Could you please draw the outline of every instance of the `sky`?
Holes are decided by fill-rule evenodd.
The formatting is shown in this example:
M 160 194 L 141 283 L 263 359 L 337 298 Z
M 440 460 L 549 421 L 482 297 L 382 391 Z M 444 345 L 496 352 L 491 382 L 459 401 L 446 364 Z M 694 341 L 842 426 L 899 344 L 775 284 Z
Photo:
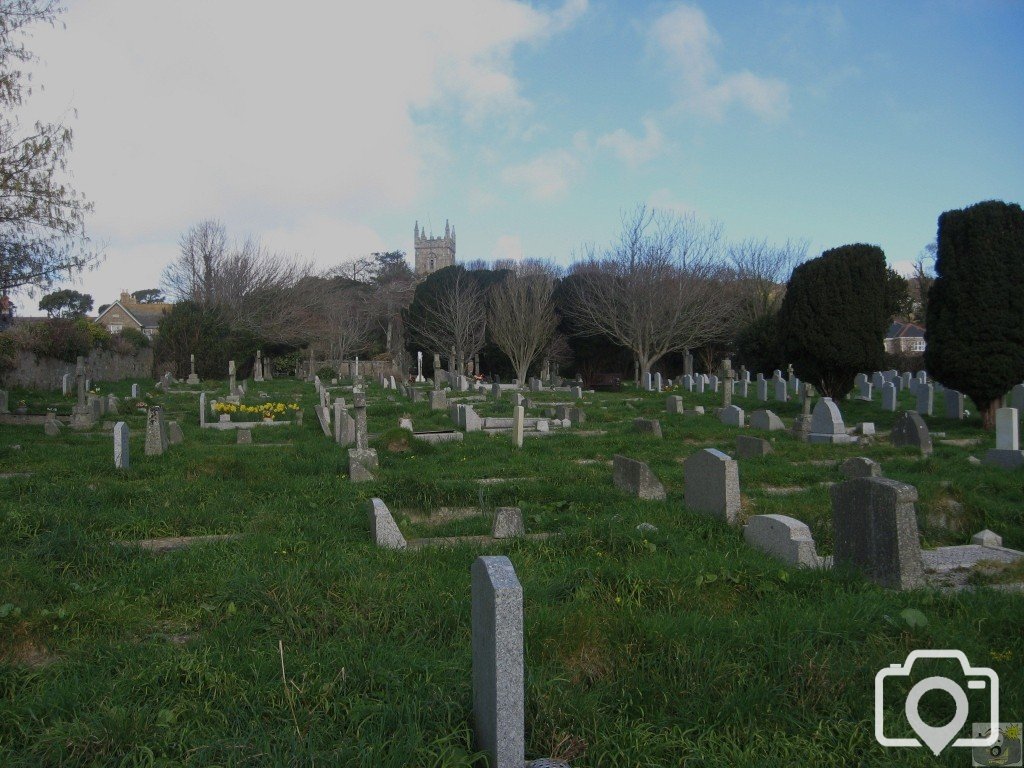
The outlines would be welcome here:
M 59 26 L 35 30 L 29 45 L 38 56 L 27 113 L 34 119 L 66 121 L 73 129 L 72 184 L 95 204 L 87 232 L 106 255 L 100 267 L 65 285 L 92 294 L 97 305 L 113 301 L 121 291 L 156 287 L 185 230 L 202 219 L 220 219 L 232 237 L 258 236 L 272 250 L 313 260 L 325 268 L 374 251 L 402 249 L 412 263 L 414 221 L 440 235 L 448 219 L 458 232 L 457 260 L 536 257 L 567 265 L 584 243 L 606 244 L 616 236 L 623 213 L 642 203 L 721 223 L 728 239 L 807 240 L 810 254 L 855 241 L 880 245 L 891 264 L 904 273 L 935 235 L 938 214 L 991 198 L 1024 204 L 1024 3 L 1013 0 L 794 2 L 779 0 L 672 2 L 464 0 L 272 3 L 254 0 L 71 0 Z M 37 314 L 37 297 L 19 299 L 22 314 Z

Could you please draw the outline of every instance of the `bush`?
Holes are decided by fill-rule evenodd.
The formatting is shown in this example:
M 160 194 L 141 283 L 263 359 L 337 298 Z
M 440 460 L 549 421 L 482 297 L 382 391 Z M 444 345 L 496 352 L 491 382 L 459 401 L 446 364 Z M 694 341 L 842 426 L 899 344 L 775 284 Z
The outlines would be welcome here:
M 32 337 L 31 350 L 41 357 L 48 357 L 74 363 L 79 356 L 87 356 L 93 346 L 93 336 L 88 328 L 81 321 L 55 318 L 32 325 Z
M 112 337 L 110 333 L 105 327 L 85 318 L 77 318 L 74 322 L 87 333 L 90 339 L 90 348 L 110 349 Z
M 177 303 L 162 319 L 155 346 L 155 359 L 158 371 L 170 367 L 178 376 L 190 370 L 190 355 L 195 354 L 197 375 L 205 379 L 226 379 L 228 372 L 228 361 L 236 360 L 238 379 L 246 378 L 259 345 L 258 339 L 249 332 L 232 327 L 227 315 L 216 308 L 204 308 L 192 302 Z
M 328 366 L 323 366 L 317 370 L 316 374 L 320 379 L 322 381 L 329 381 L 338 377 L 337 371 Z
M 893 293 L 882 249 L 873 245 L 855 244 L 832 249 L 794 269 L 778 314 L 779 341 L 784 357 L 789 360 L 800 378 L 813 384 L 821 393 L 834 399 L 842 398 L 852 390 L 856 373 L 880 370 L 883 363 L 884 338 L 892 316 Z
M 932 376 L 943 385 L 967 394 L 980 409 L 986 428 L 994 427 L 995 412 L 1004 393 L 1024 378 L 1024 210 L 1018 205 L 989 200 L 962 210 L 946 211 L 938 219 L 936 278 L 930 290 L 927 313 L 925 363 Z
M 124 330 L 119 334 L 119 338 L 126 342 L 137 351 L 151 346 L 150 338 L 143 332 L 137 329 L 130 328 Z
M 0 333 L 0 372 L 5 372 L 13 369 L 16 361 L 16 355 L 18 350 L 18 346 L 13 336 L 7 333 Z

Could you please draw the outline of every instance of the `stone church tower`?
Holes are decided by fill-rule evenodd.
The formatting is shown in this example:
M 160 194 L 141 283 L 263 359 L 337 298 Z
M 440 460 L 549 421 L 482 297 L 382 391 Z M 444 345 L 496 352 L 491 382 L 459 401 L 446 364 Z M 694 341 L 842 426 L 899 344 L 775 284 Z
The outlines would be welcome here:
M 454 229 L 446 220 L 444 237 L 427 236 L 425 229 L 421 230 L 416 222 L 414 226 L 415 261 L 415 274 L 419 277 L 423 277 L 441 269 L 455 264 L 456 237 Z

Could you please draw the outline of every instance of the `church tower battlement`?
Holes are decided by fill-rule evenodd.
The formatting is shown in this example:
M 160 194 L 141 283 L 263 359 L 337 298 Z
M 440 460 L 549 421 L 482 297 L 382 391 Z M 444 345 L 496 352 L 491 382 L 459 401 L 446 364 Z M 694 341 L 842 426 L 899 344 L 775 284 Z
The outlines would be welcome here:
M 428 236 L 425 229 L 419 229 L 418 221 L 414 224 L 415 274 L 419 277 L 423 277 L 441 269 L 455 264 L 456 239 L 454 227 L 450 227 L 449 223 L 446 219 L 444 236 L 435 238 L 432 233 Z

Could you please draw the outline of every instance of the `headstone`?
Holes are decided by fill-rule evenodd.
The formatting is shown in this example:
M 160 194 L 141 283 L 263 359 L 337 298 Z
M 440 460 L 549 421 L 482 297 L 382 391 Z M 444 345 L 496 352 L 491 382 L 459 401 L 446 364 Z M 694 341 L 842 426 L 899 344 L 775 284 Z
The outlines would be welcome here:
M 912 379 L 912 374 L 909 372 L 904 372 L 900 378 L 901 382 L 901 390 L 906 390 L 910 388 Z
M 354 483 L 372 481 L 376 478 L 372 473 L 378 469 L 378 459 L 375 449 L 366 449 L 350 448 L 348 452 L 350 481 Z
M 70 373 L 65 373 L 62 377 L 62 396 L 69 396 L 72 392 L 72 386 L 73 378 Z
M 162 455 L 166 447 L 163 435 L 162 414 L 160 407 L 150 407 L 147 413 L 147 422 L 144 452 L 146 456 L 151 456 Z
M 379 547 L 398 550 L 407 548 L 407 543 L 389 509 L 381 499 L 375 497 L 370 499 L 368 503 L 369 523 L 373 542 Z
M 137 383 L 133 383 L 131 386 L 131 398 L 139 398 L 139 387 Z
M 712 392 L 717 392 L 719 385 L 719 380 L 718 376 L 714 375 L 707 376 L 707 388 Z
M 781 419 L 773 412 L 769 410 L 756 410 L 750 416 L 750 427 L 753 429 L 773 431 L 785 430 L 785 427 Z
M 1001 536 L 988 529 L 985 529 L 973 535 L 971 542 L 976 545 L 992 548 L 1001 548 L 1003 544 Z
M 1024 383 L 1022 383 L 1014 386 L 1011 391 L 1010 402 L 1011 407 L 1017 408 L 1020 411 L 1024 411 Z
M 695 389 L 697 394 L 703 394 L 705 390 L 706 381 L 703 375 L 696 376 L 695 385 Z
M 44 434 L 47 436 L 56 436 L 60 434 L 61 430 L 61 426 L 56 417 L 56 413 L 52 411 L 47 411 L 46 417 L 44 423 Z
M 834 545 L 834 562 L 836 566 L 851 565 L 865 573 L 869 578 L 885 587 L 900 589 L 914 589 L 925 585 L 914 502 L 918 501 L 915 487 L 894 480 L 878 477 L 861 477 L 830 487 L 833 515 Z
M 749 397 L 749 391 L 750 381 L 745 379 L 740 379 L 736 386 L 737 392 L 741 397 L 745 398 Z
M 964 394 L 955 390 L 946 388 L 944 391 L 943 396 L 945 407 L 945 418 L 955 420 L 962 420 L 964 417 Z
M 471 568 L 472 588 L 472 665 L 473 717 L 476 747 L 486 755 L 487 763 L 492 768 L 523 768 L 525 752 L 524 662 L 523 643 L 523 591 L 510 560 L 503 556 L 481 556 L 476 559 Z
M 983 461 L 986 464 L 1000 467 L 1006 469 L 1013 469 L 1024 467 L 1024 451 L 1020 451 L 1019 436 L 1019 411 L 1015 408 L 1006 407 L 996 410 L 996 449 L 988 451 Z
M 693 377 L 687 374 L 682 377 L 681 382 L 681 386 L 687 391 L 692 392 L 694 384 Z
M 650 372 L 645 372 L 642 376 L 642 386 L 643 390 L 648 392 L 652 391 L 652 377 Z
M 355 417 L 355 436 L 356 450 L 368 450 L 368 438 L 366 414 L 366 397 L 365 393 L 359 392 L 353 392 L 353 398 Z M 352 455 L 351 449 L 348 455 Z
M 523 515 L 520 507 L 497 507 L 494 513 L 492 529 L 492 537 L 496 539 L 512 538 L 525 536 L 525 528 Z
M 808 440 L 813 444 L 827 443 L 832 444 L 846 444 L 853 440 L 847 433 L 840 411 L 830 397 L 822 397 L 815 406 L 812 415 Z
M 107 395 L 106 408 L 107 413 L 115 416 L 119 414 L 118 398 L 112 394 Z
M 745 418 L 743 409 L 735 405 L 730 405 L 722 409 L 719 417 L 721 422 L 728 426 L 739 427 L 743 427 Z
M 810 530 L 806 524 L 789 516 L 777 514 L 751 516 L 743 531 L 745 542 L 790 566 L 816 568 L 821 565 L 821 560 L 816 553 L 816 548 Z
M 932 451 L 932 443 L 930 433 L 927 426 L 919 414 L 913 411 L 906 411 L 896 418 L 890 437 L 891 442 L 895 447 L 910 446 L 918 448 L 925 455 L 930 455 Z
M 574 386 L 571 390 L 572 398 L 577 401 L 583 399 L 583 389 L 579 386 Z
M 884 411 L 895 412 L 897 404 L 897 392 L 896 385 L 892 382 L 888 382 L 882 386 L 882 408 Z
M 199 398 L 199 418 L 201 427 L 205 427 L 207 415 L 207 396 L 205 392 L 201 392 Z
M 355 421 L 344 408 L 338 410 L 336 404 L 336 411 L 337 417 L 334 423 L 334 435 L 336 443 L 342 447 L 346 447 L 354 444 L 356 432 L 355 425 Z M 339 398 L 343 404 L 344 400 Z
M 931 416 L 933 411 L 934 393 L 934 389 L 933 385 L 919 382 L 916 393 L 916 409 L 918 413 L 923 416 Z
M 482 430 L 482 421 L 480 417 L 475 411 L 472 405 L 460 405 L 460 424 L 466 432 L 476 432 Z
M 680 414 L 684 413 L 683 400 L 682 396 L 669 396 L 666 401 L 666 411 L 670 414 Z
M 881 467 L 878 463 L 867 457 L 852 457 L 844 461 L 840 466 L 840 472 L 845 478 L 850 479 L 865 477 L 882 477 Z
M 662 376 L 660 372 L 653 374 L 653 387 L 654 391 L 658 392 L 662 392 Z
M 685 505 L 694 511 L 711 515 L 731 524 L 736 522 L 740 509 L 740 490 L 737 461 L 716 449 L 704 449 L 690 456 L 683 462 L 684 472 Z
M 330 411 L 322 404 L 314 405 L 314 411 L 317 417 L 323 433 L 326 437 L 333 437 L 332 432 L 329 415 Z
M 236 443 L 240 445 L 247 444 L 252 444 L 252 429 L 244 428 L 236 430 Z
M 648 433 L 658 438 L 662 438 L 662 432 L 659 421 L 655 419 L 637 418 L 633 420 L 633 427 L 635 431 L 643 433 Z
M 658 500 L 664 500 L 666 496 L 664 487 L 645 463 L 620 455 L 613 455 L 613 482 L 616 487 L 641 499 Z
M 756 380 L 757 398 L 760 402 L 767 402 L 768 398 L 768 381 L 759 373 Z
M 765 439 L 750 436 L 740 435 L 737 438 L 737 458 L 759 458 L 773 452 L 771 444 Z
M 786 380 L 778 378 L 773 381 L 775 400 L 779 402 L 788 402 L 788 388 Z
M 114 425 L 113 432 L 114 456 L 114 462 L 115 468 L 122 469 L 129 469 L 129 428 L 125 422 L 118 422 Z
M 183 433 L 179 423 L 176 421 L 169 421 L 166 426 L 167 427 L 168 443 L 171 445 L 177 445 L 183 443 Z
M 513 416 L 513 441 L 517 448 L 522 448 L 524 439 L 524 429 L 525 409 L 521 406 L 515 406 Z
M 228 373 L 229 377 L 229 395 L 236 395 L 237 391 L 235 360 L 230 360 Z M 311 355 L 310 366 L 310 375 L 313 376 L 312 367 L 312 357 Z
M 200 383 L 195 368 L 195 355 L 190 353 L 190 373 L 187 380 L 187 384 L 192 385 L 196 385 Z M 257 353 L 257 381 L 263 380 L 259 373 L 260 370 L 258 357 L 260 353 Z
M 859 385 L 859 394 L 861 399 L 871 401 L 873 396 L 873 384 L 865 378 L 865 380 Z
M 436 389 L 429 392 L 429 405 L 431 411 L 444 411 L 447 407 L 447 399 L 444 391 Z

